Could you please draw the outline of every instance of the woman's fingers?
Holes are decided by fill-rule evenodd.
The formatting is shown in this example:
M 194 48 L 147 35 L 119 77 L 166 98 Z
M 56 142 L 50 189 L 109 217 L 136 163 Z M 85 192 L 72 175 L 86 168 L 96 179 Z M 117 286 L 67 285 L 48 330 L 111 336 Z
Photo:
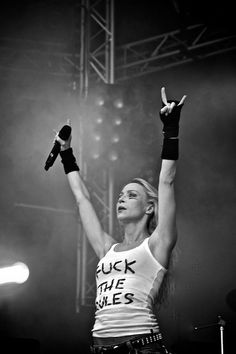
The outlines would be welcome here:
M 65 145 L 65 141 L 60 138 L 59 136 L 59 132 L 57 130 L 53 129 L 53 131 L 55 135 L 54 141 L 58 141 L 61 145 Z M 67 125 L 71 127 L 71 120 L 69 119 L 67 119 L 66 124 Z M 71 135 L 68 139 L 68 140 L 70 139 L 71 141 Z
M 160 111 L 162 115 L 164 112 L 166 116 L 167 115 L 171 113 L 176 104 L 174 103 L 176 102 L 171 102 L 173 103 L 168 103 L 163 107 L 162 107 Z
M 164 105 L 165 106 L 161 108 L 161 113 L 167 115 L 169 114 L 170 105 L 168 104 L 165 90 L 165 87 L 162 87 L 161 90 L 161 98 Z
M 168 106 L 163 106 L 165 107 L 161 108 L 160 113 L 161 111 L 161 114 L 165 113 L 166 115 L 168 111 Z
M 165 87 L 162 87 L 161 90 L 161 95 L 162 101 L 166 107 L 167 104 L 167 99 L 165 89 Z
M 55 140 L 59 142 L 61 145 L 65 145 L 65 141 L 60 138 L 58 134 L 56 134 Z
M 176 104 L 177 103 L 173 102 L 169 104 L 169 113 L 171 113 L 171 112 L 175 106 Z
M 187 96 L 185 95 L 184 95 L 178 105 L 178 106 L 183 104 Z

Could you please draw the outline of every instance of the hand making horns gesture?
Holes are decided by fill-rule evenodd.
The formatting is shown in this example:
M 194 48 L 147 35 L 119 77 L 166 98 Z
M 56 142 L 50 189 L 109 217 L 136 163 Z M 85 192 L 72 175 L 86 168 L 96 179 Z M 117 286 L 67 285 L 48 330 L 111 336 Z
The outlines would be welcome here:
M 161 97 L 163 105 L 163 106 L 160 111 L 161 114 L 163 114 L 167 115 L 171 113 L 173 109 L 176 105 L 178 106 L 182 106 L 187 96 L 185 94 L 180 101 L 173 100 L 169 100 L 168 102 L 165 90 L 165 87 L 162 87 L 161 90 Z

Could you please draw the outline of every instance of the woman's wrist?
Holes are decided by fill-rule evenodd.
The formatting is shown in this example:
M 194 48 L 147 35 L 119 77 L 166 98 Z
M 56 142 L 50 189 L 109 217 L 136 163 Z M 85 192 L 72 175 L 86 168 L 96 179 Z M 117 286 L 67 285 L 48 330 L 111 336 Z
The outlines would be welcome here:
M 70 144 L 65 143 L 64 145 L 61 145 L 61 151 L 64 151 L 69 149 L 70 148 L 71 148 Z
M 179 156 L 179 141 L 178 137 L 174 138 L 165 138 L 164 136 L 163 142 L 161 156 L 162 159 L 171 160 L 178 160 Z
M 65 173 L 68 174 L 69 172 L 78 171 L 80 170 L 78 165 L 77 165 L 75 156 L 73 155 L 73 151 L 71 147 L 66 148 L 68 149 L 63 150 L 62 149 L 60 153 L 61 159 L 61 161 L 63 165 Z

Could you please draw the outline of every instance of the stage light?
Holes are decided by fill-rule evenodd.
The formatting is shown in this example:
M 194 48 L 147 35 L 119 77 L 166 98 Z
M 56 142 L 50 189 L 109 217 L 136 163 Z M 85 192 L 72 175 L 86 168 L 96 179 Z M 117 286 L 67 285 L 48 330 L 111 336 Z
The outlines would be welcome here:
M 18 263 L 15 263 L 11 266 L 4 267 L 0 268 L 0 285 L 2 285 L 8 283 L 15 283 L 19 284 L 23 283 L 28 279 L 29 275 L 29 269 L 26 264 L 25 264 L 21 262 L 16 262 Z
M 119 126 L 122 124 L 122 119 L 120 117 L 116 117 L 113 121 L 114 125 Z
M 114 162 L 118 160 L 118 153 L 115 151 L 111 151 L 108 156 L 110 161 Z
M 95 104 L 98 106 L 103 106 L 105 102 L 104 98 L 100 97 L 97 97 L 95 100 Z
M 120 109 L 124 107 L 124 104 L 122 99 L 120 98 L 116 98 L 118 99 L 115 99 L 113 103 L 114 107 L 117 107 L 115 108 Z
M 94 93 L 91 94 L 91 99 L 89 102 L 89 109 L 91 109 L 91 127 L 91 134 L 88 139 L 88 146 L 87 150 L 89 159 L 105 161 L 115 161 L 119 159 L 119 155 L 115 150 L 119 151 L 119 145 L 121 141 L 122 127 L 126 123 L 124 108 L 126 106 L 125 101 L 125 93 L 122 85 L 107 84 L 94 87 Z
M 111 137 L 111 142 L 114 143 L 118 143 L 120 140 L 120 138 L 118 134 L 114 134 L 112 138 Z
M 101 116 L 96 118 L 96 123 L 98 124 L 102 124 L 103 122 L 103 118 Z
M 93 154 L 92 152 L 92 157 L 95 161 L 96 160 L 100 158 L 100 154 L 98 152 L 94 152 Z
M 97 134 L 94 135 L 94 140 L 98 142 L 99 141 L 101 141 L 101 135 Z

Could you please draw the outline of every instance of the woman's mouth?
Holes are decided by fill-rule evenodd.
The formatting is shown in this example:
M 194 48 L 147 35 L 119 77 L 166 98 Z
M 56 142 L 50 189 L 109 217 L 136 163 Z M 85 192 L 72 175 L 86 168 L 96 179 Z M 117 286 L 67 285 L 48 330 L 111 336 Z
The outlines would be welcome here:
M 127 209 L 123 206 L 119 206 L 118 208 L 118 212 L 120 212 L 124 210 L 125 210 Z

